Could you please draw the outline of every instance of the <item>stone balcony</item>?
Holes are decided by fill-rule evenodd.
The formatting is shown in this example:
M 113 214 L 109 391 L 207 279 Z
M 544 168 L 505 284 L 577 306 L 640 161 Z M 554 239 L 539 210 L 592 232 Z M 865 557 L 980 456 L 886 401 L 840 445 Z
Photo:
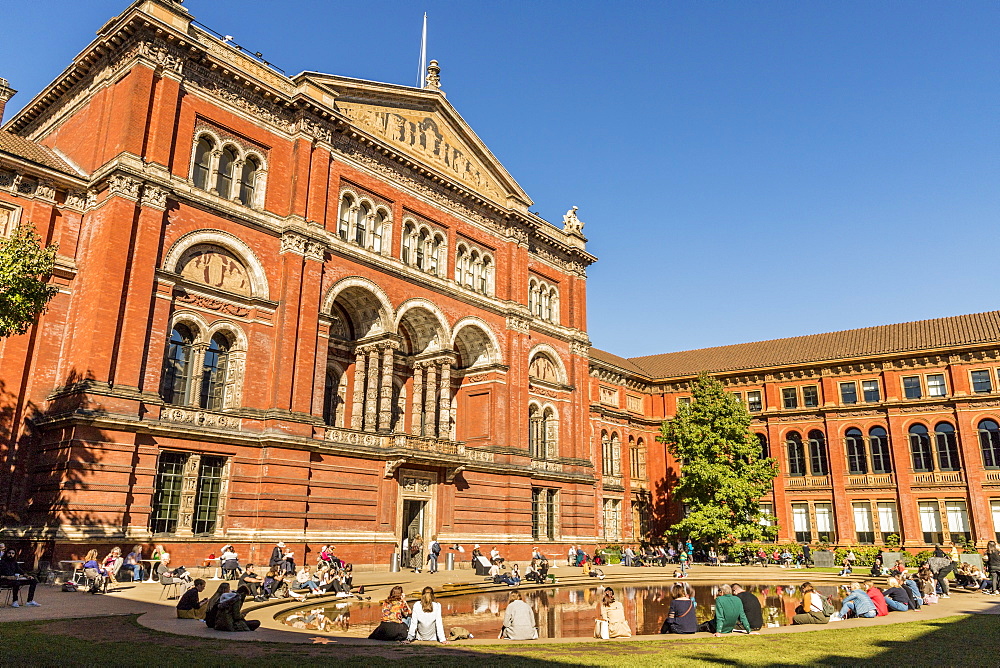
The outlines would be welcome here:
M 933 472 L 917 473 L 912 474 L 912 485 L 916 486 L 939 485 L 949 485 L 964 484 L 964 477 L 961 471 L 937 471 Z
M 830 476 L 795 476 L 785 477 L 785 488 L 818 488 L 831 487 Z
M 357 446 L 378 451 L 389 460 L 395 461 L 397 466 L 404 461 L 410 460 L 453 467 L 475 462 L 490 463 L 494 462 L 494 456 L 492 452 L 466 448 L 464 442 L 397 433 L 393 434 L 384 434 L 348 429 L 327 427 L 324 433 L 324 440 L 341 445 Z
M 896 486 L 895 475 L 891 473 L 885 474 L 871 474 L 849 475 L 846 482 L 846 487 L 873 488 L 887 487 L 891 488 Z

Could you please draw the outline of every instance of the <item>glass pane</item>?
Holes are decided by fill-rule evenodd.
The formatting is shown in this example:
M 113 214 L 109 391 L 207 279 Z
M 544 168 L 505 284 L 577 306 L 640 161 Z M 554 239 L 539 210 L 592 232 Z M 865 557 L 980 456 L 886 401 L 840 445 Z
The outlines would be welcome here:
M 857 392 L 855 383 L 851 382 L 849 383 L 841 383 L 840 386 L 841 399 L 843 404 L 852 404 L 857 402 Z
M 992 392 L 992 386 L 990 372 L 985 370 L 971 372 L 973 386 L 973 390 L 978 393 L 987 393 Z
M 814 407 L 818 406 L 818 388 L 814 386 L 808 386 L 803 388 L 803 402 L 805 407 Z
M 876 402 L 880 401 L 880 388 L 877 380 L 870 380 L 866 381 L 862 381 L 862 385 L 864 394 L 864 400 L 867 402 Z
M 176 531 L 177 520 L 182 488 L 183 467 L 188 455 L 182 453 L 164 452 L 160 454 L 152 512 L 150 516 L 150 530 L 154 533 L 172 533 Z
M 922 397 L 922 393 L 920 379 L 918 376 L 903 377 L 903 384 L 905 397 L 909 399 L 918 399 Z
M 928 395 L 934 397 L 945 396 L 945 380 L 943 374 L 935 374 L 927 376 Z
M 898 528 L 897 511 L 895 502 L 878 502 L 877 507 L 879 518 L 880 527 L 883 532 L 897 532 Z
M 199 469 L 198 488 L 192 529 L 195 534 L 209 534 L 215 532 L 218 505 L 221 488 L 222 474 L 224 463 L 224 459 L 220 457 L 202 457 Z

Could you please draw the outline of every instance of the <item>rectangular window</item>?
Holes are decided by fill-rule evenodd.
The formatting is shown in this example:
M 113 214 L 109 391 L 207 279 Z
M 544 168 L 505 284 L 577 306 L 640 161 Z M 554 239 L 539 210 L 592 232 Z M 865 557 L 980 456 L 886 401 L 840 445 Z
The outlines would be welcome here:
M 965 501 L 957 500 L 955 501 L 946 501 L 945 504 L 951 543 L 960 543 L 971 538 L 967 506 Z
M 977 370 L 971 372 L 973 391 L 977 393 L 989 393 L 993 391 L 990 372 L 987 370 Z
M 901 538 L 899 528 L 898 516 L 896 503 L 892 501 L 881 501 L 876 503 L 883 543 L 891 535 L 895 535 Z
M 762 411 L 762 396 L 760 391 L 751 391 L 747 393 L 747 404 L 749 412 L 758 412 Z
M 946 395 L 946 389 L 945 378 L 943 374 L 931 374 L 926 376 L 928 395 L 932 397 L 942 397 Z
M 857 541 L 860 544 L 874 544 L 875 540 L 875 535 L 873 527 L 871 508 L 870 504 L 866 502 L 860 502 L 852 504 Z
M 769 527 L 773 525 L 773 521 L 772 518 L 774 514 L 772 504 L 760 504 L 759 508 L 760 508 L 761 517 L 759 521 L 759 524 L 764 527 Z M 764 539 L 764 542 L 774 542 L 774 538 L 770 539 Z
M 1000 499 L 992 499 L 990 502 L 995 534 L 995 540 L 1000 541 Z
M 156 484 L 150 528 L 153 533 L 174 533 L 177 527 L 178 513 L 181 498 L 183 470 L 188 455 L 184 453 L 170 452 L 162 452 L 159 458 Z
M 840 389 L 841 399 L 842 404 L 853 404 L 857 403 L 857 392 L 856 383 L 852 382 L 844 382 L 839 385 Z
M 910 376 L 902 378 L 905 399 L 918 399 L 922 398 L 922 390 L 919 376 Z
M 793 527 L 795 534 L 795 540 L 798 542 L 811 542 L 812 538 L 810 527 L 809 511 L 808 504 L 792 504 Z
M 879 383 L 878 380 L 866 380 L 862 382 L 863 397 L 865 402 L 878 402 L 881 400 Z
M 786 409 L 794 409 L 798 407 L 797 398 L 797 392 L 796 388 L 782 388 L 782 395 L 783 407 Z
M 209 457 L 203 456 L 199 465 L 198 483 L 193 524 L 193 531 L 196 535 L 214 533 L 216 529 L 217 514 L 220 496 L 223 470 L 225 460 L 220 457 Z
M 740 392 L 731 392 L 732 396 L 733 396 L 737 403 L 742 403 L 742 393 Z
M 806 407 L 816 407 L 819 405 L 818 392 L 818 386 L 806 386 L 802 388 L 803 404 Z
M 942 528 L 938 501 L 921 501 L 918 505 L 923 542 L 929 544 L 939 544 L 943 542 Z
M 532 538 L 536 540 L 554 540 L 556 532 L 556 509 L 557 489 L 532 488 Z
M 822 542 L 836 542 L 836 535 L 834 525 L 832 504 L 826 503 L 818 503 L 813 507 L 815 508 L 816 524 L 818 539 Z
M 620 539 L 620 499 L 604 499 L 603 504 L 604 526 L 604 539 L 611 541 Z
M 677 400 L 677 407 L 684 406 L 690 406 L 691 402 L 691 397 L 679 397 Z

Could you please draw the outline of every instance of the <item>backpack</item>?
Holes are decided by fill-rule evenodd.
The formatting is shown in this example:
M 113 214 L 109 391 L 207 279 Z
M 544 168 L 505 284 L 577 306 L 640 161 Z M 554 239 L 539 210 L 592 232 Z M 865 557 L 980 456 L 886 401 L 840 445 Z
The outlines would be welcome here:
M 822 609 L 823 615 L 827 617 L 831 617 L 837 611 L 827 596 L 822 599 Z
M 440 545 L 436 540 L 432 545 L 431 549 L 433 554 L 437 555 L 441 553 L 441 547 Z

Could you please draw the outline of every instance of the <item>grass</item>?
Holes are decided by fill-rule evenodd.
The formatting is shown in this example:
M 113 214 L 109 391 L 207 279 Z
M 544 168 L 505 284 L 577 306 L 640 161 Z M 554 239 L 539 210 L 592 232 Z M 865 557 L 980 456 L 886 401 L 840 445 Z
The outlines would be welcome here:
M 0 665 L 60 666 L 214 666 L 251 664 L 256 668 L 275 666 L 311 666 L 352 663 L 366 667 L 404 664 L 408 666 L 500 667 L 625 666 L 633 667 L 746 665 L 759 666 L 843 665 L 890 666 L 997 666 L 996 646 L 1000 638 L 1000 615 L 963 615 L 933 620 L 855 628 L 829 628 L 815 632 L 655 641 L 555 644 L 545 645 L 528 643 L 486 646 L 406 646 L 387 644 L 376 647 L 329 644 L 296 645 L 283 643 L 230 642 L 166 634 L 141 627 L 133 614 L 98 618 L 0 623 Z

